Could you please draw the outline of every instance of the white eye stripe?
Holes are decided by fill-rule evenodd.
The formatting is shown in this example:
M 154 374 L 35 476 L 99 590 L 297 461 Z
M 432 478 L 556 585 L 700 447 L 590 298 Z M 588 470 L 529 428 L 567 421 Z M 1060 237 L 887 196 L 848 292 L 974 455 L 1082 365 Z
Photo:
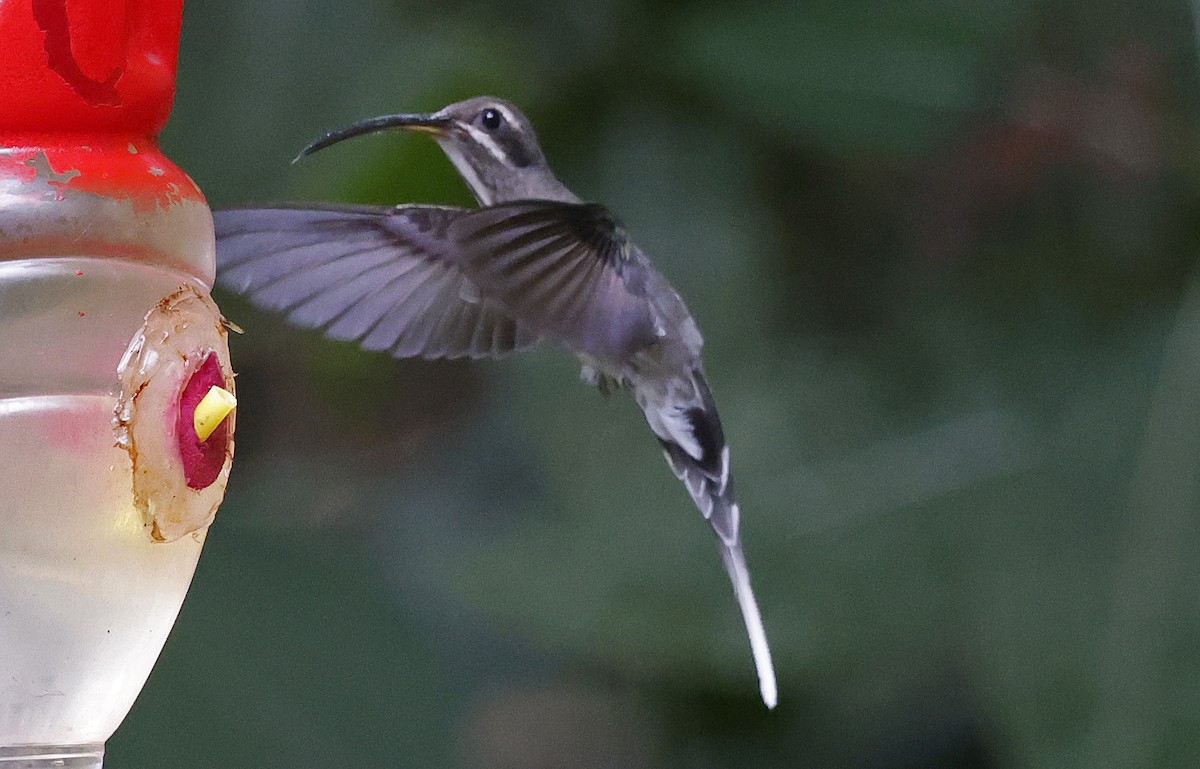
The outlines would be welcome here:
M 467 124 L 466 129 L 477 143 L 485 147 L 494 158 L 499 162 L 507 164 L 509 160 L 508 156 L 488 133 L 479 129 L 473 125 Z
M 515 122 L 513 114 L 506 108 L 498 104 L 491 106 L 491 108 L 500 113 L 507 122 L 511 124 Z

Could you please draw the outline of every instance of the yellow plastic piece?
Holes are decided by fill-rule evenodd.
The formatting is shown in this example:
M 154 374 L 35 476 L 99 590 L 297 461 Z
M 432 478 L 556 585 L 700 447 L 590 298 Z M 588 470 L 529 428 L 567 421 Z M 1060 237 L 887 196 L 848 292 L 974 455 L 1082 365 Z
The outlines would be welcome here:
M 237 405 L 236 397 L 228 391 L 218 386 L 213 385 L 196 407 L 193 418 L 193 422 L 196 434 L 201 441 L 206 441 Z

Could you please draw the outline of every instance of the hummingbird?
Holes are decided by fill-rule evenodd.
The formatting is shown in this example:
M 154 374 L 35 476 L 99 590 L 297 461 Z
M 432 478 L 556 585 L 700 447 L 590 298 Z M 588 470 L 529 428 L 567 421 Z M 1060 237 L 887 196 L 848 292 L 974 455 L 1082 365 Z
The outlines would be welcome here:
M 714 532 L 747 630 L 764 704 L 773 709 L 777 700 L 777 679 L 744 553 L 728 447 L 702 361 L 703 338 L 684 301 L 604 206 L 581 200 L 560 181 L 549 166 L 530 121 L 510 102 L 486 96 L 464 100 L 427 114 L 392 114 L 366 119 L 328 133 L 302 149 L 296 160 L 352 137 L 395 128 L 428 134 L 440 145 L 479 203 L 475 208 L 406 204 L 389 207 L 326 205 L 231 209 L 215 212 L 219 284 L 266 310 L 284 313 L 291 323 L 403 359 L 498 358 L 547 340 L 566 348 L 580 360 L 582 380 L 606 393 L 626 389 L 640 407 L 669 464 Z

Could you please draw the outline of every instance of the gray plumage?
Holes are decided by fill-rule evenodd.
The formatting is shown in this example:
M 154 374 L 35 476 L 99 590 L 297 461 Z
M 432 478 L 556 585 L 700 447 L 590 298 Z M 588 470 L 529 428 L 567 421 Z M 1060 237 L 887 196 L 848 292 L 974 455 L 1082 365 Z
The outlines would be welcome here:
M 764 702 L 773 708 L 777 697 L 774 669 L 744 556 L 726 442 L 701 359 L 703 340 L 682 299 L 602 206 L 581 202 L 550 171 L 529 122 L 513 105 L 487 96 L 448 106 L 432 115 L 396 115 L 373 118 L 327 135 L 304 150 L 303 155 L 356 135 L 391 127 L 432 133 L 481 203 L 476 209 L 417 205 L 386 207 L 315 206 L 242 209 L 217 212 L 218 282 L 264 308 L 284 313 L 297 325 L 399 357 L 448 358 L 502 357 L 546 339 L 564 346 L 581 360 L 584 380 L 603 388 L 616 384 L 629 389 L 662 446 L 668 462 L 718 536 L 721 550 L 750 639 Z

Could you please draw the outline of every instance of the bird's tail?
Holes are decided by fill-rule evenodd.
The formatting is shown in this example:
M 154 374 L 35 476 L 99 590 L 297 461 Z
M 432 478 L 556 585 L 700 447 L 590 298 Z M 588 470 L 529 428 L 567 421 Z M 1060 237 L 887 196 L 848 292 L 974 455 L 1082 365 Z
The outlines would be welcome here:
M 681 417 L 668 423 L 668 431 L 675 440 L 659 436 L 668 463 L 687 488 L 695 503 L 719 537 L 721 556 L 729 576 L 749 637 L 763 701 L 770 708 L 774 708 L 777 701 L 776 677 L 762 619 L 752 587 L 740 536 L 740 509 L 735 499 L 729 465 L 729 451 L 711 394 L 701 372 L 693 373 L 700 403 L 678 411 Z
M 759 682 L 762 699 L 768 708 L 773 709 L 777 702 L 777 684 L 770 650 L 760 612 L 750 582 L 750 577 L 741 543 L 731 546 L 722 542 L 720 548 L 722 558 L 734 588 L 734 592 L 748 633 Z

